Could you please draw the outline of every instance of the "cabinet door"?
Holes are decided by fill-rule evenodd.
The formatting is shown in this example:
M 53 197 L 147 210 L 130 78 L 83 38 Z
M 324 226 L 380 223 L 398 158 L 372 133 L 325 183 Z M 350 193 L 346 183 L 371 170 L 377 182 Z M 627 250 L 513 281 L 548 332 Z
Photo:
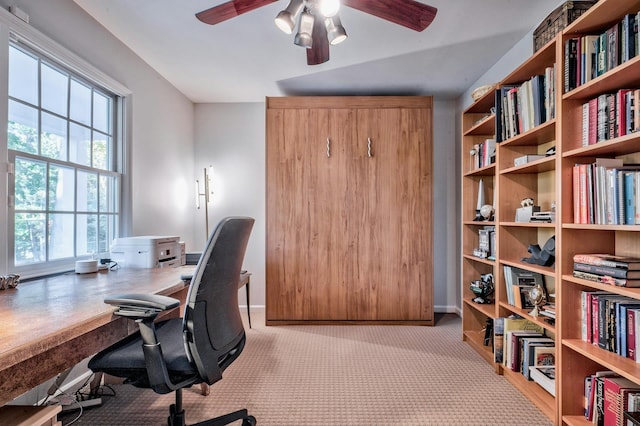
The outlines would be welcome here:
M 432 289 L 431 168 L 431 115 L 429 109 L 362 109 L 358 111 L 358 137 L 355 145 L 354 166 L 349 168 L 354 186 L 353 196 L 352 238 L 356 243 L 356 255 L 354 259 L 358 276 L 349 292 L 349 320 L 432 320 Z
M 343 320 L 347 318 L 346 293 L 351 271 L 348 255 L 349 241 L 344 238 L 349 224 L 346 218 L 349 210 L 345 208 L 346 188 L 346 171 L 345 142 L 352 138 L 354 117 L 350 110 L 310 109 L 282 109 L 268 111 L 267 154 L 267 320 Z

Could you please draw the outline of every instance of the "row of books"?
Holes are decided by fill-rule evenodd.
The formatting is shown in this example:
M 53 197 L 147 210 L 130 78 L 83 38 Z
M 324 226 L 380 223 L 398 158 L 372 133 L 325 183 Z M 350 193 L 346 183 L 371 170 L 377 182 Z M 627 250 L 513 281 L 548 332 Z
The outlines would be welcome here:
M 555 117 L 555 78 L 555 67 L 546 67 L 544 75 L 536 75 L 519 85 L 505 85 L 496 91 L 496 137 L 498 142 L 511 138 L 527 131 Z
M 544 335 L 544 329 L 540 325 L 515 315 L 510 317 L 502 317 L 494 319 L 494 361 L 502 363 L 504 367 L 516 372 L 520 372 L 527 380 L 533 380 L 532 375 L 533 368 L 555 366 L 555 343 L 553 339 Z M 555 385 L 552 393 L 555 394 Z
M 599 158 L 592 164 L 575 164 L 572 169 L 573 175 L 573 203 L 574 223 L 595 224 L 626 225 L 640 224 L 640 165 L 624 165 L 621 159 L 612 159 Z
M 490 138 L 479 144 L 475 144 L 472 151 L 472 169 L 476 169 L 484 167 L 489 165 L 495 163 L 496 157 L 496 141 L 494 138 Z
M 635 411 L 640 397 L 640 385 L 611 371 L 599 371 L 586 377 L 584 382 L 585 394 L 585 418 L 595 424 L 607 426 L 611 426 L 626 425 L 625 412 Z
M 640 287 L 640 258 L 618 256 L 603 254 L 576 254 L 573 259 L 574 261 L 574 276 L 592 281 L 627 287 Z
M 623 20 L 613 25 L 602 33 L 571 38 L 565 41 L 564 59 L 565 63 L 564 88 L 565 93 L 603 74 L 619 65 L 632 59 L 640 53 L 640 35 L 638 31 L 640 12 L 626 15 Z
M 614 93 L 602 94 L 590 100 L 582 105 L 582 146 L 588 146 L 638 131 L 640 127 L 640 108 L 635 106 L 640 104 L 640 89 L 621 89 Z
M 581 334 L 582 340 L 602 349 L 640 363 L 640 357 L 637 353 L 640 349 L 640 339 L 635 338 L 640 331 L 640 300 L 603 291 L 591 290 L 583 290 L 581 294 Z

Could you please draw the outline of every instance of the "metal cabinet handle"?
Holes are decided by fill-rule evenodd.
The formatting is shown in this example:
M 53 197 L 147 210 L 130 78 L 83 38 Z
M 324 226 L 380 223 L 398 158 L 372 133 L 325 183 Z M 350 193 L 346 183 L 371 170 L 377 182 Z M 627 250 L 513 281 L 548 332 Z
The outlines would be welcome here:
M 367 147 L 367 151 L 368 157 L 372 157 L 372 151 L 371 147 L 372 143 L 371 138 L 367 138 L 368 142 Z
M 328 159 L 330 156 L 330 141 L 329 137 L 327 137 L 326 141 L 326 152 Z

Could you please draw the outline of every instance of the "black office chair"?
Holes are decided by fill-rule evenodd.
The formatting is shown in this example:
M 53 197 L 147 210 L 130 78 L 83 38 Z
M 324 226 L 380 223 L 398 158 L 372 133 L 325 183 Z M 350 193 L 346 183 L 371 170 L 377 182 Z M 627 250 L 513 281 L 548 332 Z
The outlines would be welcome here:
M 139 332 L 128 337 L 95 355 L 89 362 L 89 368 L 96 372 L 102 372 L 126 379 L 125 383 L 144 388 L 151 388 L 157 393 L 163 394 L 175 391 L 175 403 L 170 406 L 169 426 L 185 426 L 185 415 L 182 405 L 182 389 L 203 382 L 211 385 L 222 378 L 222 373 L 242 352 L 246 339 L 237 299 L 239 277 L 247 244 L 254 222 L 253 218 L 231 217 L 222 220 L 211 235 L 194 273 L 188 293 L 184 318 L 176 318 L 154 323 L 154 319 L 163 311 L 179 306 L 179 301 L 173 298 L 158 295 L 138 294 L 119 295 L 104 300 L 119 307 L 115 314 L 134 319 L 139 325 Z M 242 426 L 256 425 L 256 419 L 248 414 L 246 408 L 238 411 L 199 423 L 197 425 L 225 425 L 238 420 L 243 420 Z

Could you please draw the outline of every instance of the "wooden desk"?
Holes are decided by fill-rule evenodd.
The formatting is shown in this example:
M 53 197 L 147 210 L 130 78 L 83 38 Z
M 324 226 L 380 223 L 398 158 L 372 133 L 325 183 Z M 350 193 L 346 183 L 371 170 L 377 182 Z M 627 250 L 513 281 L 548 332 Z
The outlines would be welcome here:
M 17 288 L 0 291 L 0 406 L 6 403 L 111 344 L 117 342 L 138 328 L 133 322 L 113 315 L 115 308 L 102 302 L 106 296 L 121 293 L 153 293 L 175 297 L 184 302 L 189 285 L 181 280 L 180 275 L 193 272 L 193 266 L 175 268 L 145 269 L 124 269 L 81 275 L 71 273 L 35 281 L 21 283 Z M 176 307 L 175 315 L 180 314 Z

